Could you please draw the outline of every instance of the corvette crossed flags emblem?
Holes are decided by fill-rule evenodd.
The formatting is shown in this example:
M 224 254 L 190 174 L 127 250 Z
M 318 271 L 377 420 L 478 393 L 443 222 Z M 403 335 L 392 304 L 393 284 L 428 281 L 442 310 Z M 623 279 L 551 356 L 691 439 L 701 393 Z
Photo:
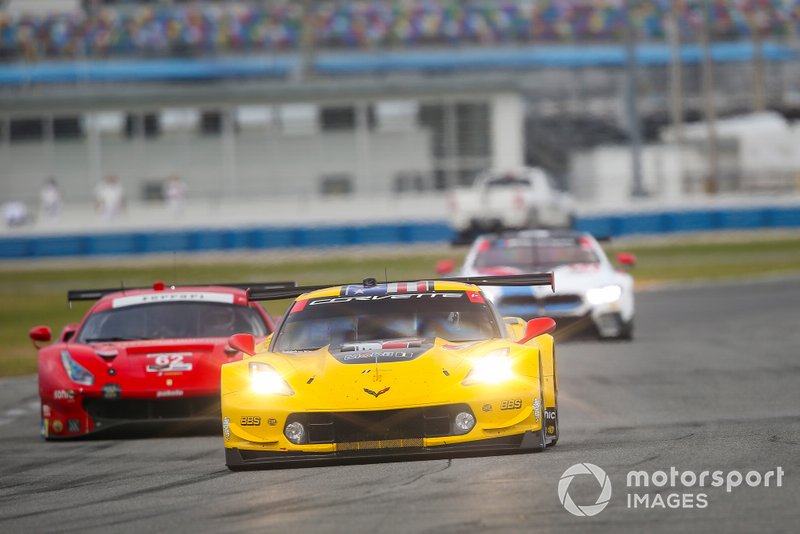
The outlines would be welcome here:
M 364 388 L 364 392 L 365 392 L 377 398 L 379 396 L 388 391 L 389 391 L 390 387 L 387 387 L 377 392 L 374 391 L 367 388 Z

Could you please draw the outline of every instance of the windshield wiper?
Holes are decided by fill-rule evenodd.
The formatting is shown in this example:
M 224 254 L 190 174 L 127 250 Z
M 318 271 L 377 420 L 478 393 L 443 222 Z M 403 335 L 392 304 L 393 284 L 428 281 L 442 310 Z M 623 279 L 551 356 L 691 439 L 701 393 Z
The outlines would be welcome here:
M 323 347 L 316 347 L 312 348 L 293 348 L 280 350 L 279 352 L 311 352 L 316 351 L 322 348 Z

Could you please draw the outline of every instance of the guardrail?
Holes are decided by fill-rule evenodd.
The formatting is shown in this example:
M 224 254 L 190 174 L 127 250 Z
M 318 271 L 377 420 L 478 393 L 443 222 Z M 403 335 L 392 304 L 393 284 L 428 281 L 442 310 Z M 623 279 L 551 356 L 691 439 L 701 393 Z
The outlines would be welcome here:
M 695 210 L 655 212 L 648 212 L 632 214 L 616 214 L 581 217 L 576 220 L 576 229 L 588 232 L 599 238 L 613 238 L 639 234 L 664 234 L 686 232 L 738 230 L 769 228 L 800 227 L 800 206 L 773 206 L 771 207 L 737 208 L 714 208 Z
M 312 248 L 365 245 L 446 242 L 452 239 L 454 232 L 445 221 L 421 223 L 389 223 L 370 225 L 351 225 L 300 227 L 262 227 L 254 228 L 194 229 L 53 235 L 32 235 L 0 238 L 0 259 L 12 259 L 151 254 L 177 252 L 200 252 L 234 250 L 263 250 L 289 248 Z M 735 208 L 617 214 L 579 217 L 576 221 L 576 229 L 591 233 L 599 238 L 613 238 L 639 234 L 654 234 L 770 228 L 800 228 L 800 206 L 781 206 L 779 207 Z
M 131 255 L 176 252 L 200 252 L 234 250 L 263 250 L 285 248 L 311 248 L 387 244 L 404 244 L 449 241 L 453 232 L 445 222 L 411 223 L 379 224 L 363 226 L 269 227 L 249 228 L 157 230 L 133 232 L 27 236 L 0 238 L 0 259 L 44 258 L 78 256 Z

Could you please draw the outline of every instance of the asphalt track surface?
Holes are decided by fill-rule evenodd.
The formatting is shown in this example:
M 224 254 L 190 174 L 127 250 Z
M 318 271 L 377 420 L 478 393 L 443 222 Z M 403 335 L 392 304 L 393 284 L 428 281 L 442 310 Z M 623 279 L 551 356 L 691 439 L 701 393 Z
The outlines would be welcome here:
M 544 453 L 327 466 L 232 473 L 225 469 L 221 438 L 215 435 L 47 443 L 40 440 L 35 377 L 0 380 L 0 532 L 92 531 L 115 532 L 163 531 L 168 532 L 480 532 L 616 531 L 679 532 L 796 532 L 800 516 L 800 279 L 790 279 L 652 291 L 639 294 L 636 340 L 630 343 L 574 341 L 559 346 L 561 442 Z M 669 470 L 764 472 L 783 468 L 782 486 L 732 488 L 696 487 L 626 488 L 627 472 Z M 587 461 L 606 470 L 613 488 L 608 507 L 594 517 L 574 517 L 561 506 L 556 488 L 566 468 Z M 670 494 L 705 494 L 706 508 L 630 508 L 627 502 L 630 493 L 668 500 Z M 591 475 L 578 475 L 568 489 L 576 505 L 594 505 L 601 487 Z

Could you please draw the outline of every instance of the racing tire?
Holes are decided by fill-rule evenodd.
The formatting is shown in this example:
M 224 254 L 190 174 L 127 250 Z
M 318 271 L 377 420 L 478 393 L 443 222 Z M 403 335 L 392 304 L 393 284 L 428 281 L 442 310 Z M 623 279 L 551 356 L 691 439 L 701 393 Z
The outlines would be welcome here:
M 634 321 L 632 317 L 631 320 L 626 322 L 621 322 L 620 335 L 619 333 L 618 339 L 626 341 L 632 341 L 633 339 Z

